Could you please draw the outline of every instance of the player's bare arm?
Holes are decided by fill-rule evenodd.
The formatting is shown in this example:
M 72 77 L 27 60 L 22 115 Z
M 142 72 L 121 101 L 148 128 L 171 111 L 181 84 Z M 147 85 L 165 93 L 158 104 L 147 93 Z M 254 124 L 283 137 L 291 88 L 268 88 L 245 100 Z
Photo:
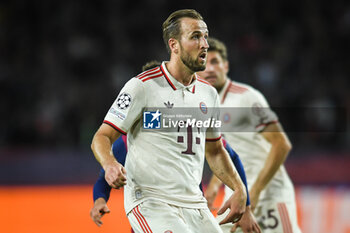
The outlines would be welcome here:
M 209 165 L 212 171 L 222 182 L 235 191 L 231 197 L 222 207 L 218 212 L 218 214 L 222 214 L 230 207 L 230 212 L 225 219 L 220 222 L 220 224 L 231 222 L 237 222 L 242 216 L 245 210 L 247 196 L 244 185 L 237 172 L 228 154 L 222 144 L 221 140 L 211 142 L 206 142 L 205 150 L 206 154 L 206 158 Z
M 90 216 L 95 223 L 96 225 L 100 227 L 103 223 L 101 220 L 104 214 L 109 213 L 110 213 L 110 211 L 108 207 L 105 199 L 103 198 L 98 198 L 94 203 L 94 205 L 92 209 L 90 211 Z
M 125 169 L 115 158 L 113 154 L 111 149 L 114 142 L 121 134 L 110 126 L 106 124 L 102 124 L 94 136 L 91 147 L 95 157 L 101 165 L 105 171 L 105 178 L 108 184 L 113 188 L 118 189 L 126 184 L 126 173 Z
M 266 140 L 271 143 L 271 149 L 264 165 L 250 191 L 250 195 L 251 205 L 253 210 L 257 205 L 260 193 L 266 186 L 270 181 L 283 163 L 286 159 L 290 150 L 291 150 L 292 146 L 287 136 L 283 131 L 282 126 L 278 123 L 274 123 L 268 125 L 261 133 Z

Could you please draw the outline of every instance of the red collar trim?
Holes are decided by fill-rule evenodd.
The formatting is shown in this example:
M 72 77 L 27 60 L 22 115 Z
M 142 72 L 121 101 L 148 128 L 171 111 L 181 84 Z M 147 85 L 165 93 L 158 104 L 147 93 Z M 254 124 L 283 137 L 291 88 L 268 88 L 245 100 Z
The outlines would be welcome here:
M 169 84 L 173 89 L 174 90 L 178 90 L 176 88 L 169 78 L 164 70 L 163 66 L 161 64 L 160 68 L 165 78 Z
M 232 85 L 232 83 L 233 82 L 229 81 L 230 82 L 225 91 L 223 97 L 221 101 L 221 104 L 223 104 L 229 90 Z

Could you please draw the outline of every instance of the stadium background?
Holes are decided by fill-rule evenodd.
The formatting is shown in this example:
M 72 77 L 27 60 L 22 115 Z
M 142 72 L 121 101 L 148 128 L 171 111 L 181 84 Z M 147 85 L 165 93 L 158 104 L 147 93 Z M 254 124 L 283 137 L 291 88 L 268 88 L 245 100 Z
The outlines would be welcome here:
M 93 135 L 120 89 L 128 79 L 140 72 L 142 65 L 151 59 L 166 60 L 168 56 L 162 41 L 161 24 L 172 11 L 184 8 L 194 8 L 203 15 L 212 35 L 224 41 L 229 49 L 230 77 L 235 80 L 249 83 L 263 92 L 273 108 L 292 109 L 279 118 L 287 130 L 294 147 L 286 163 L 287 169 L 296 186 L 300 223 L 304 233 L 325 232 L 343 233 L 350 232 L 350 189 L 349 116 L 350 98 L 349 93 L 350 2 L 343 0 L 337 0 L 330 2 L 311 0 L 306 1 L 244 0 L 209 2 L 196 0 L 164 1 L 160 0 L 138 1 L 37 1 L 13 0 L 0 2 L 0 206 L 1 232 L 7 233 L 56 232 L 129 232 L 122 206 L 122 192 L 113 191 L 110 206 L 112 213 L 104 218 L 105 225 L 100 229 L 89 219 L 89 210 L 92 205 L 92 186 L 97 176 L 99 167 L 90 150 L 90 143 Z M 303 111 L 311 113 L 296 117 L 294 113 Z M 209 174 L 207 168 L 204 177 L 206 182 Z

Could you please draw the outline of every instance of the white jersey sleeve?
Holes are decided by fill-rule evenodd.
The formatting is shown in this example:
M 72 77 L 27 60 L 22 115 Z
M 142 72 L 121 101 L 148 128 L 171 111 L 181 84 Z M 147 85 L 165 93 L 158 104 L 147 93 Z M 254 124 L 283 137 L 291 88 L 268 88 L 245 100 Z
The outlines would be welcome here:
M 218 126 L 214 123 L 212 124 L 211 124 L 207 130 L 206 135 L 206 140 L 209 141 L 213 141 L 217 140 L 221 138 L 221 134 L 220 127 L 216 127 Z M 216 122 L 220 120 L 220 113 L 219 100 L 219 96 L 216 94 L 214 105 L 214 106 L 212 109 L 211 114 L 212 122 Z
M 143 86 L 141 81 L 137 78 L 133 78 L 128 81 L 122 89 L 106 115 L 104 121 L 104 123 L 108 124 L 114 128 L 121 133 L 126 134 L 135 122 L 139 119 L 142 114 L 142 111 L 145 106 L 146 101 Z
M 278 117 L 277 116 L 271 109 L 266 99 L 265 98 L 258 90 L 252 89 L 247 100 L 251 117 L 250 117 L 252 125 L 255 126 L 255 131 L 260 132 L 265 129 L 265 128 L 268 124 L 273 123 L 278 121 Z

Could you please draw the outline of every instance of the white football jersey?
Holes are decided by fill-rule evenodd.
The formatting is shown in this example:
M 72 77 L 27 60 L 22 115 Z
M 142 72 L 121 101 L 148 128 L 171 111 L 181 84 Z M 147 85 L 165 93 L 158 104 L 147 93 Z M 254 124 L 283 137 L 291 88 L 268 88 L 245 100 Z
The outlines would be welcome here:
M 254 183 L 268 156 L 271 146 L 269 142 L 259 133 L 269 124 L 278 122 L 277 116 L 270 108 L 265 98 L 260 92 L 248 85 L 240 83 L 234 82 L 228 79 L 219 94 L 220 98 L 221 112 L 221 119 L 223 123 L 222 132 L 224 137 L 241 158 L 245 170 L 249 189 Z M 292 184 L 284 166 L 281 166 L 273 178 L 260 195 L 260 200 L 267 199 L 285 198 L 283 193 L 286 189 L 282 190 L 282 188 L 288 187 L 288 189 L 292 188 Z M 225 201 L 232 195 L 232 190 L 225 186 Z
M 107 114 L 103 123 L 108 124 L 120 132 L 128 135 L 128 151 L 125 166 L 127 174 L 127 184 L 124 188 L 124 199 L 126 213 L 130 212 L 137 205 L 147 199 L 154 199 L 178 206 L 192 208 L 208 208 L 199 186 L 201 181 L 205 156 L 205 140 L 219 140 L 221 136 L 220 130 L 210 126 L 205 132 L 190 128 L 182 129 L 177 132 L 169 132 L 155 129 L 151 130 L 145 129 L 148 125 L 143 123 L 146 116 L 144 109 L 161 109 L 153 114 L 152 122 L 161 119 L 162 108 L 172 109 L 181 108 L 190 108 L 202 115 L 207 114 L 214 118 L 219 119 L 216 111 L 209 112 L 208 108 L 219 107 L 219 98 L 216 90 L 205 81 L 196 76 L 195 80 L 188 86 L 183 85 L 170 75 L 164 61 L 161 66 L 144 72 L 128 81 L 123 88 Z

